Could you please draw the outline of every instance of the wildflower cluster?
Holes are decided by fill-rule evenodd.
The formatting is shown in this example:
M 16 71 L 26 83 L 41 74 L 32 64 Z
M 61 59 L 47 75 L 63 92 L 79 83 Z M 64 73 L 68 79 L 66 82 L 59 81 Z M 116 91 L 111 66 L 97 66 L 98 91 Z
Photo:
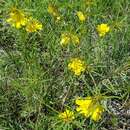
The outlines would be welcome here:
M 94 97 L 89 97 L 91 96 L 84 98 L 79 98 L 75 100 L 75 104 L 77 105 L 76 110 L 79 114 L 82 114 L 85 118 L 89 118 L 90 116 L 90 119 L 97 122 L 102 118 L 102 114 L 104 111 L 104 109 L 102 105 L 101 105 L 99 100 Z M 74 112 L 66 109 L 63 113 L 59 113 L 59 118 L 65 121 L 71 121 L 75 119 L 76 118 Z
M 75 100 L 76 107 L 76 112 L 73 111 L 67 109 L 63 112 L 59 113 L 59 118 L 66 122 L 74 120 L 76 118 L 75 113 L 77 112 L 78 113 L 82 115 L 86 118 L 90 118 L 91 120 L 98 121 L 102 118 L 102 114 L 104 111 L 104 109 L 100 102 L 100 100 L 95 97 L 92 97 L 90 96 L 83 99 L 84 98 L 79 98 Z M 12 8 L 10 12 L 9 17 L 6 21 L 11 25 L 14 27 L 18 28 L 16 29 L 25 28 L 26 31 L 30 33 L 32 32 L 36 32 L 40 30 L 42 30 L 43 27 L 41 22 L 34 18 L 27 15 L 26 14 L 25 12 L 19 9 L 15 8 Z M 84 60 L 81 60 L 81 59 L 77 57 L 78 58 L 71 58 L 70 62 L 68 64 L 68 70 L 69 70 L 75 74 L 73 75 L 79 76 L 83 73 L 85 72 L 87 66 Z M 60 39 L 60 43 L 59 43 L 62 47 L 71 44 L 75 45 L 79 45 L 81 41 L 78 35 L 74 33 L 72 33 L 68 31 L 69 32 L 63 32 L 59 38 Z M 96 29 L 94 30 L 97 30 L 98 34 L 100 37 L 104 37 L 110 30 L 110 28 L 108 25 L 108 24 L 103 23 L 99 25 L 98 25 Z M 48 8 L 48 12 L 54 19 L 59 20 L 61 19 L 61 16 L 56 6 L 49 4 Z M 85 13 L 81 11 L 77 11 L 76 16 L 79 20 L 81 22 L 85 22 L 87 18 Z M 86 4 L 90 4 L 91 2 L 91 0 L 87 1 L 86 0 Z M 78 46 L 73 46 L 76 47 Z
M 19 29 L 25 26 L 26 31 L 29 32 L 37 32 L 37 31 L 42 29 L 42 24 L 37 20 L 31 17 L 29 17 L 24 13 L 25 12 L 21 10 L 16 8 L 17 7 L 13 7 L 10 12 L 9 17 L 6 21 L 14 27 L 17 27 L 15 28 Z

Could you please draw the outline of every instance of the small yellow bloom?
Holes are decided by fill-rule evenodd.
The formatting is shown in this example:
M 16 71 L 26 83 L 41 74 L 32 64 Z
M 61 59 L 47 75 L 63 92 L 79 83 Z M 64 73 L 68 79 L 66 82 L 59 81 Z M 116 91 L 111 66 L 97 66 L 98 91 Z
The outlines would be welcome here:
M 97 30 L 98 32 L 100 37 L 104 36 L 105 34 L 109 32 L 110 28 L 107 24 L 102 24 L 97 26 Z
M 29 32 L 37 32 L 38 30 L 42 30 L 42 24 L 37 20 L 30 18 L 30 19 L 27 24 L 26 27 L 26 31 Z
M 74 116 L 74 112 L 66 109 L 65 111 L 59 114 L 59 118 L 65 121 L 65 122 L 72 121 L 75 117 Z
M 75 75 L 79 76 L 81 73 L 82 72 L 84 72 L 86 68 L 84 61 L 83 61 L 78 58 L 73 58 L 69 64 L 68 65 L 68 69 L 74 72 Z
M 76 108 L 76 111 L 82 114 L 86 117 L 89 117 L 92 113 L 92 108 L 94 104 L 94 102 L 92 98 L 93 97 L 87 97 L 84 99 L 76 99 L 75 103 L 77 103 L 75 104 L 79 106 Z
M 95 121 L 99 121 L 101 118 L 103 111 L 104 113 L 104 108 L 100 105 L 98 105 L 93 112 L 91 116 L 91 119 Z
M 10 13 L 9 16 L 9 17 L 6 21 L 12 25 L 14 27 L 19 28 L 17 29 L 21 28 L 21 27 L 26 25 L 27 21 L 27 19 L 23 11 L 16 8 L 12 8 Z
M 76 99 L 75 104 L 78 105 L 76 109 L 76 111 L 88 118 L 89 116 L 92 120 L 96 121 L 99 121 L 101 118 L 103 111 L 104 113 L 104 109 L 100 104 L 99 106 L 98 97 L 97 99 L 92 97 L 87 97 L 84 99 L 80 99 L 82 98 Z
M 71 40 L 71 38 L 69 34 L 68 33 L 65 33 L 61 34 L 61 39 L 60 44 L 66 46 L 68 43 L 69 45 L 69 43 Z
M 48 9 L 48 13 L 50 13 L 54 18 L 55 16 L 56 20 L 60 20 L 61 19 L 60 14 L 56 6 L 55 6 L 51 4 L 49 4 Z
M 79 44 L 80 42 L 80 41 L 77 35 L 72 34 L 68 33 L 64 33 L 62 34 L 61 35 L 61 39 L 60 44 L 64 46 L 68 45 L 70 42 L 74 43 L 75 44 Z
M 84 12 L 78 11 L 77 14 L 78 17 L 81 22 L 85 21 L 86 19 L 85 15 L 82 13 Z

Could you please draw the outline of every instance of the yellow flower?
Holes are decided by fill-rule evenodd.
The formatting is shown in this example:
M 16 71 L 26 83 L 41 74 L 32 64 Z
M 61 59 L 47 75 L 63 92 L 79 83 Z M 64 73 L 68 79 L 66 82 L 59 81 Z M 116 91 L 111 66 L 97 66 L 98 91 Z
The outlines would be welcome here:
M 100 104 L 99 106 L 98 97 L 97 99 L 92 97 L 87 97 L 84 99 L 80 99 L 82 98 L 76 99 L 75 104 L 78 105 L 76 109 L 76 111 L 88 118 L 88 117 L 92 117 L 90 118 L 95 121 L 99 121 L 101 118 L 103 111 L 104 113 L 104 109 Z
M 92 113 L 92 109 L 94 102 L 92 98 L 93 97 L 87 97 L 84 99 L 76 99 L 75 103 L 77 103 L 75 104 L 79 106 L 76 108 L 76 112 L 77 111 L 85 116 L 85 117 L 89 117 L 91 114 Z
M 30 19 L 27 24 L 26 27 L 26 31 L 29 32 L 37 32 L 38 30 L 42 30 L 42 24 L 37 20 L 30 18 Z
M 6 21 L 12 25 L 14 27 L 19 28 L 17 29 L 21 28 L 21 27 L 26 25 L 27 21 L 27 19 L 23 11 L 16 8 L 12 8 L 10 12 L 9 17 Z
M 100 105 L 98 105 L 93 112 L 91 116 L 91 119 L 95 121 L 99 121 L 101 118 L 102 114 L 104 111 L 103 107 Z
M 55 20 L 60 20 L 61 19 L 60 14 L 56 6 L 55 6 L 51 4 L 49 4 L 48 8 L 48 12 L 53 16 L 57 19 Z
M 107 24 L 101 24 L 97 26 L 97 30 L 99 34 L 100 37 L 104 36 L 105 34 L 109 32 L 110 28 Z
M 83 61 L 78 58 L 74 58 L 72 59 L 71 60 L 71 61 L 68 65 L 68 69 L 74 72 L 75 75 L 79 76 L 81 73 L 82 72 L 84 72 L 86 68 L 84 61 Z
M 74 116 L 74 112 L 66 109 L 65 111 L 59 114 L 59 118 L 65 121 L 65 122 L 72 121 L 75 117 Z
M 77 14 L 78 17 L 81 22 L 85 21 L 86 19 L 85 15 L 82 13 L 84 12 L 78 11 Z
M 79 44 L 80 42 L 80 41 L 77 35 L 72 34 L 68 33 L 64 33 L 62 34 L 61 35 L 61 39 L 60 44 L 64 46 L 68 45 L 70 42 L 74 43 L 75 44 Z
M 64 34 L 61 34 L 61 39 L 60 43 L 61 45 L 65 45 L 66 47 L 67 43 L 68 45 L 71 39 L 70 35 L 66 33 L 62 33 Z

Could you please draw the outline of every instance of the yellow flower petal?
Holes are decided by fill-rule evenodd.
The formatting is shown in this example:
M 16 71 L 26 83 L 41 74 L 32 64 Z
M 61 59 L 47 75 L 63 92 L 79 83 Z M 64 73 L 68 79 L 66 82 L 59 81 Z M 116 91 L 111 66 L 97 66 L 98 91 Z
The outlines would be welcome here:
M 17 29 L 21 28 L 21 23 L 17 22 L 16 25 L 16 27 Z
M 80 21 L 82 21 L 82 22 L 86 20 L 86 18 L 84 14 L 82 13 L 84 12 L 79 11 L 78 10 L 77 15 Z

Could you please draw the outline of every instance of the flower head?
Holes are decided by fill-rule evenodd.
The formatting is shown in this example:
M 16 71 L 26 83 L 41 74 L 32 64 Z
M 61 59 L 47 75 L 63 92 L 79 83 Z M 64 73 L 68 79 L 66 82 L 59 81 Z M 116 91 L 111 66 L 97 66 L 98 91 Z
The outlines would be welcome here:
M 91 116 L 91 119 L 95 121 L 99 121 L 101 118 L 103 111 L 104 113 L 104 108 L 100 105 L 98 105 L 93 112 Z
M 78 58 L 75 58 L 71 59 L 71 61 L 68 65 L 68 69 L 69 69 L 74 72 L 75 75 L 79 76 L 81 73 L 82 72 L 84 72 L 86 68 L 84 61 L 83 61 Z
M 97 30 L 99 34 L 100 37 L 104 36 L 105 34 L 109 32 L 110 28 L 107 24 L 101 24 L 97 26 Z
M 67 45 L 71 40 L 71 38 L 69 34 L 68 33 L 65 33 L 61 34 L 61 39 L 60 44 L 63 45 Z
M 59 114 L 59 118 L 65 121 L 65 122 L 72 121 L 75 117 L 74 116 L 74 112 L 67 109 L 65 111 Z
M 96 99 L 92 97 L 87 97 L 84 99 L 80 99 L 82 98 L 76 99 L 75 104 L 78 105 L 76 109 L 76 111 L 88 118 L 89 116 L 92 120 L 96 121 L 99 121 L 101 118 L 103 111 L 104 113 L 104 108 L 101 106 L 97 100 L 98 99 Z
M 77 14 L 78 17 L 81 22 L 85 21 L 86 19 L 85 15 L 82 13 L 84 12 L 78 11 Z
M 60 44 L 64 46 L 68 45 L 70 42 L 74 43 L 75 44 L 79 44 L 80 42 L 79 37 L 76 35 L 69 33 L 65 33 L 61 34 L 61 39 Z
M 37 32 L 37 31 L 42 29 L 42 24 L 37 20 L 30 18 L 30 19 L 27 24 L 26 27 L 26 31 L 29 32 Z
M 6 21 L 12 25 L 14 27 L 19 28 L 17 29 L 21 28 L 21 27 L 26 25 L 27 21 L 27 19 L 23 11 L 16 8 L 12 8 L 10 12 L 9 17 Z
M 76 99 L 76 102 L 75 100 L 76 105 L 78 105 L 77 109 L 76 107 L 77 112 L 81 113 L 82 114 L 86 117 L 89 117 L 90 116 L 92 112 L 92 108 L 94 103 L 92 97 L 87 97 L 84 99 Z
M 50 13 L 54 18 L 55 16 L 56 20 L 60 20 L 61 18 L 60 19 L 60 14 L 56 6 L 55 6 L 51 4 L 49 4 L 48 9 L 48 13 Z

